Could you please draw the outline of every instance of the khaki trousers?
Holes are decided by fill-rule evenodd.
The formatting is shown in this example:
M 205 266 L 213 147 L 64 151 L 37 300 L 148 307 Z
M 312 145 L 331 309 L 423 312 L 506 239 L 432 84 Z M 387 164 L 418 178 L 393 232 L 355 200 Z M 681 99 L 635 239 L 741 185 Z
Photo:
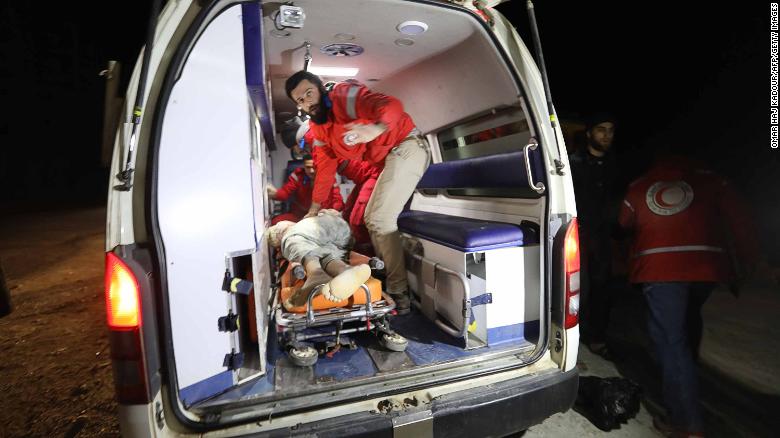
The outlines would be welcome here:
M 380 175 L 367 205 L 364 217 L 374 248 L 378 256 L 385 262 L 387 293 L 398 294 L 407 292 L 407 277 L 403 250 L 396 221 L 404 206 L 413 193 L 418 183 L 428 166 L 430 159 L 430 151 L 426 140 L 421 137 L 414 137 L 401 143 L 386 156 L 384 169 Z

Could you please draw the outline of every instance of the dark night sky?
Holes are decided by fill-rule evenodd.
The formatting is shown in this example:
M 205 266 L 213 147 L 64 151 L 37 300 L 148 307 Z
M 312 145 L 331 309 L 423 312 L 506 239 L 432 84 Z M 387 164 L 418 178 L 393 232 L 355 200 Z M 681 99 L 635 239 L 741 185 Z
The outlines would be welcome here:
M 567 3 L 537 0 L 535 4 L 554 102 L 561 116 L 583 114 L 595 109 L 610 110 L 620 118 L 616 147 L 623 151 L 646 151 L 661 143 L 692 152 L 735 180 L 764 218 L 765 230 L 780 214 L 773 185 L 777 182 L 778 151 L 770 150 L 768 133 L 769 49 L 768 27 L 769 5 L 765 3 L 730 8 L 710 2 L 679 6 L 666 2 Z M 0 4 L 0 96 L 7 113 L 0 123 L 0 202 L 30 205 L 50 197 L 65 203 L 85 200 L 99 203 L 105 197 L 107 172 L 99 166 L 104 82 L 97 74 L 109 59 L 120 59 L 127 75 L 143 43 L 149 1 L 121 2 L 28 2 L 4 0 Z M 516 0 L 499 8 L 512 20 L 529 45 L 525 1 Z

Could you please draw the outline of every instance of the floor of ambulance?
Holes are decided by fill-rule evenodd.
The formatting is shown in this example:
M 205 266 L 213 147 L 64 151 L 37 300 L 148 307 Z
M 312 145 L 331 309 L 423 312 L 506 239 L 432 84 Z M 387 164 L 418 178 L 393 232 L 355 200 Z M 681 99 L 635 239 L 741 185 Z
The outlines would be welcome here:
M 408 348 L 403 352 L 392 352 L 381 346 L 376 336 L 371 333 L 341 335 L 354 340 L 357 345 L 357 349 L 342 349 L 330 357 L 322 354 L 313 367 L 298 367 L 291 363 L 277 341 L 273 325 L 269 326 L 267 353 L 267 374 L 208 400 L 209 404 L 257 397 L 288 388 L 315 385 L 325 388 L 331 384 L 372 377 L 380 373 L 385 375 L 394 371 L 401 371 L 420 366 L 428 366 L 457 360 L 491 352 L 534 346 L 538 336 L 538 325 L 527 324 L 525 337 L 507 341 L 495 346 L 466 350 L 459 346 L 457 340 L 443 332 L 416 310 L 407 315 L 391 317 L 390 324 L 393 329 L 408 340 Z

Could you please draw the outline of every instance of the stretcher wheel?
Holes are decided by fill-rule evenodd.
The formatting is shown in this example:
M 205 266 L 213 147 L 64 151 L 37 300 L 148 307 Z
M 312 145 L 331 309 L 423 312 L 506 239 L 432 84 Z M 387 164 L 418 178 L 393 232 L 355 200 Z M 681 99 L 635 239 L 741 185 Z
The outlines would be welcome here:
M 288 356 L 293 363 L 297 366 L 305 367 L 314 365 L 317 362 L 318 356 L 317 350 L 310 346 L 304 346 L 292 347 L 288 350 Z
M 383 333 L 380 338 L 380 343 L 386 348 L 392 351 L 401 352 L 405 351 L 408 345 L 408 341 L 404 337 L 399 335 L 395 333 Z

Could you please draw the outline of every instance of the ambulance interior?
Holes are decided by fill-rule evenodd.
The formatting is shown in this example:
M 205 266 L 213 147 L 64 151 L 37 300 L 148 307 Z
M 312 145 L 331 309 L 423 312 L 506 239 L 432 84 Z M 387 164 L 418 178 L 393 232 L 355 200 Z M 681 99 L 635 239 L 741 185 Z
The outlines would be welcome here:
M 173 362 L 179 396 L 185 408 L 201 412 L 263 405 L 310 406 L 352 396 L 423 384 L 497 370 L 536 360 L 547 349 L 546 319 L 550 304 L 545 296 L 545 229 L 547 200 L 541 187 L 545 182 L 541 147 L 528 149 L 537 128 L 509 57 L 479 15 L 439 4 L 394 1 L 308 0 L 293 2 L 306 12 L 303 28 L 280 26 L 280 3 L 233 4 L 216 16 L 192 42 L 165 104 L 157 166 L 157 221 L 165 250 L 168 305 Z M 389 327 L 409 341 L 403 352 L 388 350 L 369 332 L 347 334 L 356 347 L 320 355 L 315 365 L 304 367 L 293 365 L 279 342 L 281 326 L 274 318 L 278 309 L 279 266 L 263 235 L 276 206 L 266 195 L 266 184 L 283 185 L 291 156 L 281 139 L 281 127 L 298 112 L 284 92 L 285 79 L 303 68 L 307 42 L 312 59 L 310 71 L 332 70 L 321 75 L 324 81 L 355 79 L 372 89 L 398 98 L 431 145 L 432 163 L 398 222 L 407 254 L 408 281 L 414 297 L 413 312 L 404 316 L 388 316 Z M 345 193 L 352 184 L 341 178 Z M 333 69 L 354 69 L 350 75 Z

